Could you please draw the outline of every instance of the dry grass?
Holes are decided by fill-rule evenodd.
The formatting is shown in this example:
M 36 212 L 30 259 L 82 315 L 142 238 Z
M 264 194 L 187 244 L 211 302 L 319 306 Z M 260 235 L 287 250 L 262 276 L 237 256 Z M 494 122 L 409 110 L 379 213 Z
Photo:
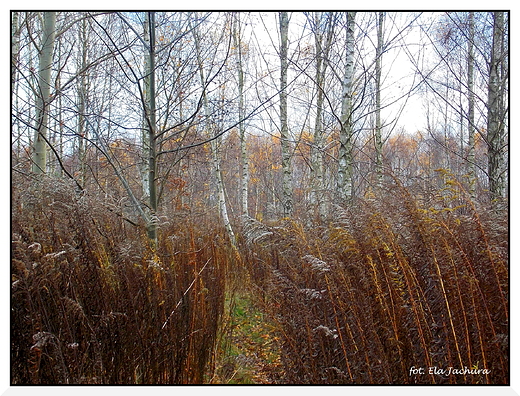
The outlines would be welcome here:
M 238 322 L 243 328 L 266 329 L 256 318 L 270 318 L 272 349 L 277 351 L 276 366 L 284 369 L 279 381 L 294 384 L 416 384 L 509 384 L 508 213 L 476 206 L 465 195 L 455 180 L 448 178 L 447 187 L 419 201 L 397 183 L 388 186 L 375 198 L 354 202 L 349 208 L 335 206 L 332 218 L 314 224 L 307 218 L 284 220 L 270 226 L 249 218 L 237 232 L 240 256 L 229 246 L 217 219 L 187 215 L 160 219 L 160 238 L 155 249 L 149 247 L 142 229 L 126 223 L 121 217 L 131 215 L 115 205 L 107 208 L 104 198 L 75 192 L 72 185 L 52 179 L 36 183 L 20 178 L 13 181 L 12 220 L 11 380 L 13 384 L 101 383 L 106 384 L 175 384 L 231 381 L 223 371 L 230 356 L 223 355 L 222 338 Z M 232 298 L 245 295 L 255 309 L 254 314 L 238 315 Z M 428 368 L 473 370 L 473 373 L 429 374 Z M 412 367 L 426 370 L 422 376 L 411 371 Z M 261 332 L 252 345 L 263 345 Z
M 38 184 L 18 179 L 13 184 L 12 225 L 12 284 L 11 349 L 12 367 L 11 380 L 13 384 L 62 384 L 66 383 L 133 384 L 203 383 L 212 370 L 215 344 L 224 302 L 226 275 L 229 264 L 228 248 L 218 240 L 223 235 L 214 224 L 195 224 L 188 220 L 174 224 L 164 223 L 156 251 L 147 246 L 146 237 L 101 204 L 101 199 L 84 194 L 79 196 L 69 184 L 49 179 Z M 214 233 L 206 234 L 207 227 L 214 229 Z
M 399 184 L 387 188 L 381 198 L 357 202 L 347 209 L 337 206 L 328 225 L 317 224 L 307 228 L 297 221 L 287 221 L 260 231 L 265 237 L 262 241 L 246 240 L 244 250 L 253 279 L 266 300 L 265 307 L 278 321 L 283 336 L 282 357 L 285 367 L 285 382 L 298 384 L 313 383 L 399 384 L 424 383 L 505 384 L 509 382 L 508 341 L 508 252 L 507 213 L 479 210 L 456 187 L 448 197 L 445 191 L 440 191 L 421 207 Z M 443 375 L 429 373 L 429 367 L 475 370 L 471 373 Z M 412 367 L 424 369 L 424 375 L 413 375 Z

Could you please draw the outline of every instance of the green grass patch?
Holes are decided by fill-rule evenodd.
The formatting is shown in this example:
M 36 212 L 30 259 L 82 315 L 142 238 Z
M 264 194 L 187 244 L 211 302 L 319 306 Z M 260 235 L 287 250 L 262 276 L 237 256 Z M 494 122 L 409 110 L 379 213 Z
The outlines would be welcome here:
M 230 384 L 241 384 L 272 383 L 281 367 L 276 327 L 259 308 L 248 294 L 241 294 L 229 297 L 227 302 L 229 315 L 228 321 L 221 345 L 221 358 L 216 371 L 215 382 Z

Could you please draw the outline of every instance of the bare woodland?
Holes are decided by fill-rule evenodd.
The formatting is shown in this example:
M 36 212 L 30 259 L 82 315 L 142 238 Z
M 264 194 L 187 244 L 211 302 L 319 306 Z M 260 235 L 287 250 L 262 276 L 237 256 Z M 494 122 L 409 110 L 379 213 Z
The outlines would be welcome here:
M 109 12 L 11 11 L 11 384 L 509 384 L 509 12 L 353 12 Z

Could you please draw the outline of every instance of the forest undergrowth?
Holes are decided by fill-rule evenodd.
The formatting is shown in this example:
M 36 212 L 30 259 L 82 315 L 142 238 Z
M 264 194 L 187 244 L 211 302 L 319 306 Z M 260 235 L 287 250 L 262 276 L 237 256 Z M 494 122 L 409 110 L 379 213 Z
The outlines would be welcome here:
M 102 206 L 103 198 L 77 193 L 71 184 L 50 179 L 37 183 L 18 180 L 13 184 L 12 217 L 11 378 L 12 384 L 64 384 L 68 383 L 127 384 L 204 383 L 208 370 L 214 363 L 214 348 L 224 306 L 227 272 L 233 258 L 217 226 L 191 219 L 161 223 L 162 236 L 155 249 L 149 246 L 145 232 L 121 219 L 116 209 Z
M 333 219 L 309 225 L 289 219 L 269 227 L 252 220 L 245 232 L 246 241 L 245 258 L 254 284 L 265 302 L 264 306 L 277 321 L 281 334 L 280 348 L 285 383 L 312 384 L 504 384 L 509 383 L 508 236 L 507 210 L 486 210 L 475 205 L 461 190 L 454 179 L 448 179 L 447 186 L 420 202 L 412 197 L 407 189 L 398 184 L 387 187 L 383 198 L 360 200 L 347 208 L 336 206 Z
M 216 383 L 346 384 L 509 384 L 509 337 L 508 210 L 489 210 L 474 203 L 452 184 L 420 201 L 397 183 L 387 186 L 379 198 L 360 199 L 347 206 L 335 205 L 332 218 L 312 219 L 307 213 L 267 224 L 247 217 L 237 229 L 238 251 L 226 243 L 226 234 L 215 217 L 187 215 L 162 219 L 157 247 L 149 246 L 145 232 L 124 220 L 120 209 L 103 204 L 103 197 L 75 191 L 72 184 L 50 178 L 36 182 L 17 176 L 13 182 L 12 201 L 11 302 L 11 384 L 171 384 Z
M 225 315 L 228 315 L 221 332 L 220 344 L 217 350 L 217 363 L 214 375 L 210 382 L 214 384 L 277 384 L 282 382 L 283 376 L 283 368 L 281 364 L 279 344 L 279 333 L 276 323 L 265 313 L 263 308 L 249 290 L 242 288 L 230 294 Z M 247 281 L 244 285 L 249 289 Z

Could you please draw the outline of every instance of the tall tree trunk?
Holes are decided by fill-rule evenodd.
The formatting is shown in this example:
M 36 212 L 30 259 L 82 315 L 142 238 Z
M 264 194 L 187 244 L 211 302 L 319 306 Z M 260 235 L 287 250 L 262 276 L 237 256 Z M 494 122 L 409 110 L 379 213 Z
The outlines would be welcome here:
M 227 203 L 221 169 L 220 143 L 220 139 L 213 139 L 211 142 L 212 154 L 214 171 L 217 188 L 217 192 L 219 209 L 224 225 L 232 246 L 235 247 L 236 245 L 236 240 L 231 223 L 228 216 L 227 207 Z M 210 127 L 210 130 L 214 129 Z
M 148 201 L 150 196 L 149 167 L 150 146 L 149 137 L 149 113 L 148 109 L 150 101 L 150 82 L 151 70 L 149 53 L 144 56 L 143 65 L 144 74 L 143 85 L 144 104 L 143 107 L 143 116 L 141 134 L 141 142 L 142 146 L 141 153 L 141 158 L 139 166 L 144 201 Z M 145 51 L 149 51 L 150 43 L 150 30 L 149 17 L 147 13 L 144 21 L 143 32 L 143 36 L 146 48 Z
M 147 141 L 148 145 L 148 173 L 149 193 L 150 221 L 148 225 L 148 236 L 150 240 L 157 241 L 157 227 L 156 223 L 158 204 L 157 200 L 156 155 L 156 109 L 155 98 L 156 94 L 155 89 L 155 12 L 147 12 L 149 35 L 149 44 L 148 63 L 149 67 L 146 79 L 147 79 L 148 91 L 146 97 L 147 101 L 146 106 L 146 118 L 148 125 L 147 131 L 148 131 Z
M 247 149 L 244 120 L 245 115 L 244 98 L 244 83 L 243 60 L 241 34 L 240 13 L 236 13 L 236 22 L 233 24 L 234 28 L 234 44 L 236 49 L 239 99 L 239 112 L 238 116 L 240 121 L 239 126 L 239 131 L 241 155 L 241 207 L 241 211 L 242 215 L 249 216 L 248 203 L 248 193 L 249 171 L 249 161 Z
M 288 63 L 288 33 L 289 21 L 287 12 L 279 12 L 280 45 L 280 60 L 281 64 L 280 91 L 280 112 L 281 134 L 282 170 L 283 174 L 282 185 L 282 199 L 283 213 L 284 217 L 288 217 L 292 216 L 293 210 L 292 172 L 291 165 L 291 148 L 288 125 L 287 100 L 287 85 Z
M 503 197 L 505 192 L 504 175 L 504 153 L 503 153 L 505 141 L 504 134 L 504 121 L 502 112 L 503 106 L 503 95 L 502 88 L 503 82 L 500 78 L 500 68 L 502 63 L 504 32 L 504 12 L 494 12 L 493 41 L 489 71 L 488 96 L 488 109 L 487 132 L 488 154 L 489 190 L 493 200 Z
M 205 114 L 205 121 L 207 133 L 210 140 L 211 151 L 216 184 L 219 210 L 222 220 L 232 246 L 236 248 L 236 238 L 228 215 L 226 197 L 220 164 L 220 155 L 218 138 L 215 138 L 217 131 L 214 130 L 213 123 L 210 121 L 211 113 L 206 92 L 206 79 L 205 79 L 203 62 L 201 56 L 200 39 L 199 41 L 198 26 L 193 29 L 196 52 L 196 56 L 199 69 L 199 73 L 201 84 L 203 90 L 202 97 Z
M 52 134 L 51 143 L 54 148 L 54 152 L 57 158 L 51 165 L 49 171 L 57 177 L 63 176 L 63 168 L 58 164 L 59 160 L 63 158 L 63 136 L 64 132 L 63 127 L 64 123 L 63 119 L 62 104 L 63 95 L 59 95 L 56 99 L 56 105 L 59 110 L 56 117 L 53 117 L 54 121 L 53 129 L 54 133 Z M 62 64 L 61 66 L 60 61 L 62 59 L 61 50 L 62 45 L 60 41 L 57 41 L 55 49 L 54 48 L 55 53 L 54 57 L 56 60 L 56 67 L 58 72 L 55 78 L 55 82 L 56 88 L 60 86 Z
M 13 98 L 14 90 L 16 79 L 20 48 L 20 40 L 19 17 L 19 12 L 12 12 L 11 41 L 11 98 Z
M 41 174 L 46 172 L 46 156 L 47 146 L 46 142 L 47 138 L 49 105 L 50 103 L 51 69 L 53 61 L 53 54 L 55 38 L 55 34 L 56 12 L 44 12 L 43 25 L 43 33 L 39 55 L 39 69 L 38 86 L 37 109 L 34 141 L 33 146 L 32 171 L 37 174 Z
M 77 130 L 79 163 L 80 175 L 80 184 L 84 186 L 86 175 L 86 138 L 85 117 L 87 89 L 87 80 L 86 73 L 84 72 L 87 62 L 87 51 L 88 45 L 87 38 L 87 20 L 83 19 L 81 28 L 79 34 L 81 49 L 81 62 L 80 66 L 81 74 L 78 80 L 78 132 Z
M 354 71 L 354 44 L 355 12 L 348 12 L 347 15 L 346 41 L 347 51 L 345 72 L 342 87 L 342 101 L 340 121 L 340 144 L 339 148 L 337 190 L 339 197 L 348 202 L 353 198 L 353 141 L 352 100 L 352 90 Z
M 316 115 L 313 138 L 313 143 L 311 147 L 311 180 L 312 186 L 311 197 L 311 203 L 318 206 L 318 214 L 322 216 L 325 215 L 325 211 L 323 174 L 324 173 L 323 156 L 324 137 L 323 124 L 323 118 L 325 91 L 325 77 L 328 64 L 328 58 L 334 30 L 334 17 L 333 12 L 323 16 L 320 12 L 316 12 L 314 16 L 314 33 L 316 52 L 316 77 L 315 77 L 317 88 L 316 111 Z M 321 28 L 324 17 L 327 21 L 324 29 Z
M 475 38 L 474 12 L 470 12 L 469 15 L 468 22 L 469 26 L 467 70 L 468 76 L 468 165 L 469 187 L 470 197 L 474 200 L 476 191 L 476 178 L 475 155 L 475 135 L 476 131 L 475 124 L 475 106 L 474 83 L 474 65 L 475 61 L 474 54 L 474 36 Z
M 310 153 L 311 153 L 311 180 L 312 188 L 310 196 L 311 204 L 320 206 L 320 194 L 323 188 L 322 182 L 323 170 L 322 142 L 323 138 L 323 105 L 324 97 L 323 93 L 324 85 L 324 70 L 326 63 L 323 62 L 323 34 L 321 28 L 322 13 L 317 11 L 314 15 L 314 34 L 316 54 L 316 75 L 315 79 L 317 87 L 316 112 L 313 140 Z
M 383 151 L 382 133 L 381 110 L 381 82 L 382 66 L 383 42 L 383 27 L 385 12 L 380 12 L 378 16 L 377 35 L 377 40 L 375 70 L 375 80 L 376 88 L 375 86 L 376 93 L 375 102 L 375 140 L 376 162 L 376 171 L 378 187 L 381 187 L 383 182 L 383 161 L 382 157 Z

